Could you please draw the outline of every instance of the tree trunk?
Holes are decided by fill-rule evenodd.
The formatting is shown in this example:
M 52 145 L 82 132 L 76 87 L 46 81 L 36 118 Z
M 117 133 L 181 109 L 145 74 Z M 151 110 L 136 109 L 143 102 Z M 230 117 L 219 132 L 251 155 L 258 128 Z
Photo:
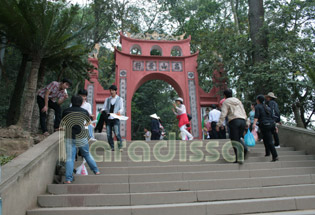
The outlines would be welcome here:
M 305 128 L 303 123 L 299 109 L 297 104 L 296 103 L 292 105 L 292 108 L 293 112 L 297 127 Z
M 33 56 L 32 61 L 32 66 L 28 79 L 27 86 L 25 92 L 25 100 L 24 104 L 23 109 L 24 114 L 22 114 L 19 120 L 18 124 L 26 130 L 29 131 L 31 130 L 31 126 L 33 110 L 35 102 L 36 90 L 37 88 L 38 72 L 42 58 L 41 57 L 37 55 L 38 56 Z
M 252 50 L 253 64 L 255 64 L 260 63 L 265 61 L 267 57 L 267 48 L 268 46 L 267 41 L 267 37 L 266 33 L 263 28 L 264 22 L 264 13 L 263 0 L 248 0 L 249 6 L 249 11 L 248 15 L 249 19 L 250 37 L 252 42 L 253 52 Z
M 240 35 L 239 22 L 237 11 L 235 5 L 234 0 L 230 0 L 230 2 L 232 9 L 234 20 L 236 30 L 238 35 Z
M 6 39 L 7 38 L 3 37 L 0 39 L 0 79 L 1 81 L 3 66 L 4 65 L 3 61 L 5 53 L 5 49 Z
M 47 118 L 47 127 L 48 131 L 50 134 L 54 133 L 54 123 L 55 111 L 51 108 L 49 108 Z
M 10 105 L 8 111 L 6 123 L 8 127 L 9 126 L 15 124 L 16 124 L 20 116 L 21 109 L 21 105 L 23 100 L 22 96 L 24 91 L 27 74 L 26 68 L 29 56 L 27 54 L 23 54 L 22 60 L 17 78 L 17 80 L 15 86 L 14 91 L 10 100 Z
M 34 133 L 38 133 L 39 125 L 39 108 L 35 99 L 35 102 L 33 110 L 32 121 L 32 125 L 31 132 Z M 46 71 L 45 66 L 42 61 L 40 66 L 38 74 L 37 89 L 42 89 L 40 88 L 44 87 L 44 83 L 45 71 Z M 34 97 L 36 98 L 36 96 Z

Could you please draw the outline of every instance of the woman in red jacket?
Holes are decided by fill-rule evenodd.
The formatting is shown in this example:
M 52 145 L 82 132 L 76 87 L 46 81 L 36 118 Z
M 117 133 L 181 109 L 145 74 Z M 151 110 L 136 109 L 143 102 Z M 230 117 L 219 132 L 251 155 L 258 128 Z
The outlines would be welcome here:
M 187 116 L 186 109 L 185 105 L 183 103 L 183 99 L 179 97 L 179 98 L 176 99 L 174 104 L 172 105 L 174 106 L 173 111 L 179 121 L 178 125 L 180 129 L 182 137 L 182 140 L 186 140 L 186 136 L 188 136 L 188 140 L 193 140 L 193 136 L 187 130 L 186 124 L 189 124 L 189 121 Z

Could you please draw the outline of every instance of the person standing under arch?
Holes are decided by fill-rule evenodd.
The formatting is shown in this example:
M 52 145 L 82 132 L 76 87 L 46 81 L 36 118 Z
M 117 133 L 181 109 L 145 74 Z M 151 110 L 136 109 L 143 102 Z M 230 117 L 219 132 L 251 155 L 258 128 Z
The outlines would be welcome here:
M 183 103 L 183 99 L 179 97 L 178 97 L 173 105 L 174 106 L 173 111 L 179 121 L 178 125 L 180 129 L 182 137 L 182 140 L 186 140 L 186 136 L 188 136 L 188 140 L 193 140 L 193 138 L 192 134 L 189 133 L 186 128 L 187 128 L 186 125 L 189 124 L 189 120 L 188 119 L 185 105 Z
M 107 98 L 106 99 L 102 110 L 108 119 L 104 120 L 106 124 L 107 138 L 112 151 L 114 151 L 114 143 L 112 135 L 112 131 L 114 131 L 116 137 L 118 142 L 118 148 L 121 152 L 122 150 L 122 144 L 120 132 L 120 120 L 111 116 L 110 113 L 114 113 L 115 114 L 120 115 L 124 112 L 123 99 L 119 96 L 117 94 L 117 88 L 115 85 L 111 85 L 109 89 L 111 96 Z M 104 123 L 101 123 L 100 127 L 102 127 Z
M 153 119 L 151 119 L 151 140 L 160 140 L 161 133 L 160 131 L 160 127 L 159 118 L 156 113 L 153 114 L 149 116 Z

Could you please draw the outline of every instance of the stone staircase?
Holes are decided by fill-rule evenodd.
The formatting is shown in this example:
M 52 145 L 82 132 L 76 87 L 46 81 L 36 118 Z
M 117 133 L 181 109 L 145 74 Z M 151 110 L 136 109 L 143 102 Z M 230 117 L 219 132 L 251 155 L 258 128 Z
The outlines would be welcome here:
M 203 159 L 195 162 L 189 162 L 189 156 L 196 156 L 196 152 L 192 152 L 189 147 L 192 142 L 187 141 L 187 149 L 186 156 L 181 156 L 185 153 L 177 148 L 175 157 L 170 162 L 161 162 L 156 160 L 152 151 L 156 142 L 150 142 L 150 162 L 133 162 L 126 149 L 122 152 L 110 152 L 114 161 L 114 154 L 121 155 L 121 162 L 97 162 L 102 175 L 93 175 L 90 171 L 88 176 L 76 176 L 74 183 L 70 185 L 58 184 L 49 184 L 46 194 L 38 196 L 38 208 L 27 211 L 27 215 L 138 215 L 176 215 L 237 214 L 255 214 L 259 213 L 274 214 L 315 214 L 315 156 L 306 154 L 302 151 L 296 151 L 291 147 L 283 147 L 277 149 L 280 161 L 270 163 L 271 157 L 264 157 L 264 147 L 262 143 L 258 143 L 255 147 L 250 149 L 248 157 L 243 164 L 230 163 L 221 157 L 216 162 L 207 162 Z M 220 152 L 227 140 L 220 140 L 219 145 L 216 149 Z M 203 158 L 212 155 L 203 147 L 199 147 L 204 154 Z M 168 149 L 162 149 L 160 154 L 167 155 Z M 135 149 L 137 156 L 142 154 L 140 149 Z M 98 150 L 97 155 L 105 154 L 103 150 Z M 184 158 L 188 160 L 185 162 L 179 161 Z M 78 161 L 75 166 L 81 165 Z

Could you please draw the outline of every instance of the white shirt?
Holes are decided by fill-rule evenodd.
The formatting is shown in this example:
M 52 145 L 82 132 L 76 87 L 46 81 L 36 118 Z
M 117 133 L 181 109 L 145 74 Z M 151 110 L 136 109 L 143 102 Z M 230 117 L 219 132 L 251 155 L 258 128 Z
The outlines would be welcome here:
M 213 122 L 218 122 L 220 117 L 221 113 L 219 110 L 215 109 L 214 109 L 210 111 L 209 115 L 209 119 L 210 123 Z
M 85 101 L 80 107 L 86 110 L 89 114 L 90 115 L 92 115 L 92 111 L 91 104 Z M 72 103 L 71 102 L 70 107 L 72 107 Z
M 86 111 L 91 115 L 92 115 L 92 111 L 91 104 L 85 101 L 81 106 L 81 108 L 86 109 L 84 110 L 88 110 Z
M 123 100 L 124 99 L 120 98 L 120 107 L 119 111 L 122 116 L 124 109 L 123 103 Z M 116 100 L 118 97 L 118 96 L 117 94 L 114 98 L 112 96 L 108 98 L 113 98 L 112 99 L 111 100 L 111 105 L 114 105 L 116 101 Z M 102 111 L 104 111 L 107 105 L 107 103 L 108 99 L 105 99 L 104 105 L 103 106 Z M 115 119 L 111 116 L 109 116 L 108 119 Z
M 180 115 L 186 113 L 186 109 L 185 105 L 181 104 L 181 105 L 176 107 L 176 111 L 175 112 L 174 111 L 175 115 Z
M 145 133 L 145 139 L 146 141 L 150 141 L 151 139 L 151 133 L 152 132 L 148 131 Z

